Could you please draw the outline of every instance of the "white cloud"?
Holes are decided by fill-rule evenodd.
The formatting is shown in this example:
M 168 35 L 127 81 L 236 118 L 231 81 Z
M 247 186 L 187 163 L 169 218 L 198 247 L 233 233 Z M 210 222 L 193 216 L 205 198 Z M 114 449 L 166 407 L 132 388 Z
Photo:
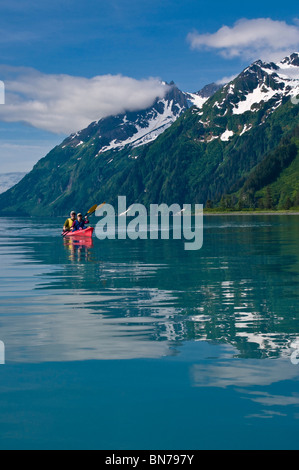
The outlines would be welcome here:
M 267 18 L 248 19 L 244 18 L 239 20 L 231 27 L 227 26 L 223 26 L 216 32 L 212 34 L 201 34 L 197 32 L 189 33 L 188 40 L 193 49 L 215 49 L 224 57 L 229 59 L 239 57 L 248 60 L 255 60 L 259 59 L 276 61 L 299 49 L 299 24 L 298 20 L 294 20 L 294 24 L 288 24 L 284 21 L 277 21 Z
M 226 76 L 216 81 L 216 84 L 220 85 L 224 85 L 231 82 L 232 81 L 239 75 L 235 74 L 231 76 Z
M 6 104 L 0 108 L 0 120 L 7 122 L 24 122 L 37 128 L 60 134 L 68 134 L 82 129 L 92 122 L 107 116 L 118 114 L 128 111 L 136 111 L 151 106 L 157 96 L 163 97 L 168 88 L 157 79 L 153 78 L 138 80 L 120 75 L 105 75 L 88 78 L 65 75 L 43 74 L 34 69 L 19 67 L 0 66 L 0 78 L 5 82 L 6 92 Z

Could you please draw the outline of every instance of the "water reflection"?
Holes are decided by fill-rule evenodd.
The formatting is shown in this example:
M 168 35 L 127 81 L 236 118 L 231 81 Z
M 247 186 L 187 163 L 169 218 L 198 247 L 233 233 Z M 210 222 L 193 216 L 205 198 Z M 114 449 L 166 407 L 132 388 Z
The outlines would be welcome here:
M 13 237 L 2 234 L 0 247 L 1 279 L 0 291 L 2 299 L 0 321 L 1 335 L 7 346 L 7 356 L 12 360 L 41 361 L 146 357 L 180 354 L 180 345 L 186 341 L 214 342 L 232 345 L 235 357 L 256 359 L 267 358 L 289 358 L 292 352 L 291 345 L 299 339 L 298 283 L 299 259 L 297 242 L 299 233 L 298 217 L 267 217 L 210 217 L 205 224 L 204 248 L 197 252 L 185 252 L 180 241 L 135 241 L 63 240 L 58 238 L 60 224 L 50 224 L 43 229 L 34 228 L 34 222 L 28 221 L 28 226 L 18 230 L 18 221 L 12 221 Z
M 298 417 L 297 412 L 299 403 L 298 384 L 298 368 L 293 365 L 289 359 L 264 360 L 264 361 L 248 359 L 245 360 L 235 359 L 232 349 L 218 361 L 209 359 L 204 362 L 190 366 L 190 375 L 193 386 L 201 388 L 220 389 L 234 389 L 241 398 L 259 405 L 258 412 L 245 414 L 244 419 L 270 419 L 278 416 L 283 417 L 289 416 L 296 420 Z
M 94 246 L 92 238 L 78 239 L 64 238 L 63 241 L 65 247 L 68 252 L 70 261 L 75 262 L 80 262 L 84 259 L 86 261 L 91 261 L 91 256 L 90 249 Z
M 195 386 L 202 387 L 212 387 L 223 388 L 234 387 L 240 388 L 261 387 L 269 386 L 275 383 L 287 380 L 293 380 L 298 378 L 298 369 L 292 365 L 290 361 L 280 359 L 275 361 L 271 360 L 266 361 L 252 360 L 241 361 L 234 358 L 232 353 L 231 358 L 218 361 L 217 363 L 211 361 L 207 364 L 194 364 L 191 368 L 192 381 Z M 262 394 L 262 391 L 257 391 L 249 390 L 248 393 L 257 399 L 257 395 Z M 299 396 L 297 399 L 299 404 Z

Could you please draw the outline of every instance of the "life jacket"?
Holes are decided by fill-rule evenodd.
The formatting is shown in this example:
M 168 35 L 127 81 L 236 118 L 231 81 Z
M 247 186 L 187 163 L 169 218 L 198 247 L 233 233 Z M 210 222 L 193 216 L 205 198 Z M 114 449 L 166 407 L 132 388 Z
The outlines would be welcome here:
M 73 226 L 73 231 L 76 231 L 80 229 L 84 229 L 85 228 L 85 224 L 88 223 L 87 221 L 83 220 L 80 222 L 78 220 L 76 221 L 75 222 Z
M 68 230 L 72 229 L 75 221 L 74 221 L 70 218 L 69 217 L 65 223 L 65 226 L 67 230 Z

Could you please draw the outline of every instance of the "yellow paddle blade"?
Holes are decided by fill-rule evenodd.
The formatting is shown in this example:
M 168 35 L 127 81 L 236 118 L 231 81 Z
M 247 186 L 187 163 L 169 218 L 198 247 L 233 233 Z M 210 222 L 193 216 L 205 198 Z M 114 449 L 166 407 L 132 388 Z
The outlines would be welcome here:
M 97 206 L 97 209 L 99 209 L 105 205 L 106 203 L 105 202 L 103 203 L 102 204 Z
M 105 202 L 100 205 L 95 204 L 97 205 L 95 205 L 91 208 L 90 209 L 87 213 L 87 215 L 93 214 L 96 210 L 104 206 L 106 204 Z
M 96 203 L 93 207 L 91 207 L 87 213 L 88 214 L 89 214 L 96 211 L 96 210 L 98 206 Z

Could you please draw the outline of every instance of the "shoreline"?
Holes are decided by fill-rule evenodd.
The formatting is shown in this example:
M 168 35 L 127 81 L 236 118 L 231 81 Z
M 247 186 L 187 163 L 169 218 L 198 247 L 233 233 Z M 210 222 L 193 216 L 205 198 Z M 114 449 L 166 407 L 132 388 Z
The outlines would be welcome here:
M 249 212 L 251 211 L 241 211 L 221 212 L 205 212 L 204 210 L 203 215 L 206 216 L 217 216 L 221 215 L 236 216 L 241 216 L 246 215 L 244 216 L 263 215 L 270 215 L 281 216 L 279 215 L 287 216 L 291 216 L 295 215 L 299 216 L 299 211 L 280 211 L 282 212 L 276 211 L 266 211 L 268 212 L 255 211 Z

